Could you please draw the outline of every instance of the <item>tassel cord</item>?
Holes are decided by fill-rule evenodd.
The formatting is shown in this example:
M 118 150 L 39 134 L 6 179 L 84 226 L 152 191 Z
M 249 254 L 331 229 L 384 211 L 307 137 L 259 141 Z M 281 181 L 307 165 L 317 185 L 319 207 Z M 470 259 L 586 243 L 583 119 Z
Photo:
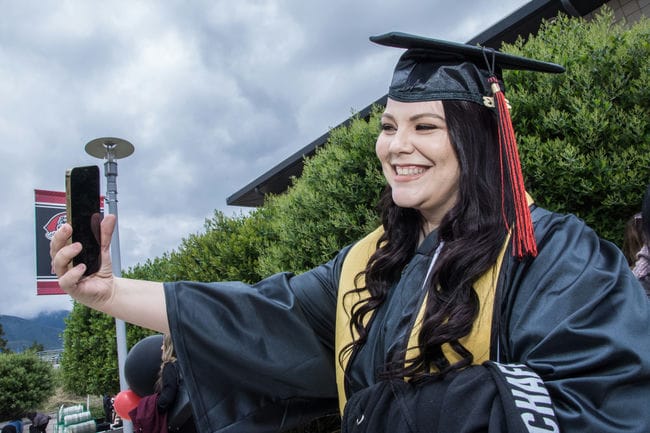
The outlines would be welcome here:
M 501 172 L 502 187 L 504 184 L 505 176 L 503 164 L 503 151 L 505 147 L 505 160 L 510 174 L 515 214 L 513 244 L 513 255 L 519 258 L 529 255 L 533 257 L 537 255 L 537 251 L 531 217 L 527 201 L 520 161 L 510 115 L 505 97 L 498 84 L 497 76 L 490 76 L 489 81 L 492 85 L 495 103 L 498 111 L 498 129 L 500 146 Z M 509 229 L 508 222 L 505 215 L 504 198 L 504 191 L 502 191 L 502 212 L 507 229 Z

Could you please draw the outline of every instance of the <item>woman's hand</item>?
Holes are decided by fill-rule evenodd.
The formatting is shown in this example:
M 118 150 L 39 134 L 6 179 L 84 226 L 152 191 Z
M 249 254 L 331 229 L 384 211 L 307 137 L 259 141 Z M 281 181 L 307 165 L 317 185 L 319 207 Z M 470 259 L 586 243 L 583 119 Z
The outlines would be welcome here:
M 163 283 L 119 278 L 113 275 L 110 251 L 111 238 L 115 227 L 116 219 L 114 215 L 106 215 L 100 225 L 101 239 L 100 269 L 95 273 L 83 278 L 86 267 L 82 264 L 70 268 L 73 258 L 81 252 L 81 243 L 67 244 L 72 234 L 72 227 L 68 224 L 64 224 L 57 231 L 50 242 L 50 251 L 53 272 L 57 275 L 60 287 L 67 293 L 78 301 L 87 306 L 133 324 L 164 333 L 169 333 L 169 329 Z
M 68 224 L 64 224 L 57 230 L 50 243 L 50 253 L 53 272 L 57 275 L 60 287 L 67 293 L 81 303 L 95 309 L 105 310 L 114 295 L 115 285 L 110 254 L 111 237 L 115 226 L 116 219 L 114 215 L 106 215 L 100 225 L 101 239 L 101 248 L 100 267 L 97 273 L 83 277 L 86 267 L 83 263 L 71 268 L 72 259 L 81 252 L 82 246 L 79 242 L 67 244 L 72 234 L 72 227 Z

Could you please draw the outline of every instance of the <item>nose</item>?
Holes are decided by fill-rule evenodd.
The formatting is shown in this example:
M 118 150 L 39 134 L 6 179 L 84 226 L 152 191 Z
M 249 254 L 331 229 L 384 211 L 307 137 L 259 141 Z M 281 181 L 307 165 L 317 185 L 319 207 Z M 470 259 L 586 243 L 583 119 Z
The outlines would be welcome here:
M 396 154 L 399 153 L 412 153 L 414 149 L 413 145 L 412 145 L 410 136 L 407 131 L 403 130 L 397 130 L 391 137 L 389 145 L 389 151 Z

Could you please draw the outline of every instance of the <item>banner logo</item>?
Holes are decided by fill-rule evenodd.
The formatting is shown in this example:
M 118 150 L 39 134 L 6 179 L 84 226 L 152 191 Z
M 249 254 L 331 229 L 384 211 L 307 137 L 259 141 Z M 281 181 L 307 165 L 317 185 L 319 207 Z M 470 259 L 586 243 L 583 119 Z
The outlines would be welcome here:
M 66 212 L 61 212 L 56 214 L 52 217 L 50 219 L 43 227 L 45 231 L 45 238 L 50 242 L 55 233 L 61 226 L 67 222 L 67 217 Z

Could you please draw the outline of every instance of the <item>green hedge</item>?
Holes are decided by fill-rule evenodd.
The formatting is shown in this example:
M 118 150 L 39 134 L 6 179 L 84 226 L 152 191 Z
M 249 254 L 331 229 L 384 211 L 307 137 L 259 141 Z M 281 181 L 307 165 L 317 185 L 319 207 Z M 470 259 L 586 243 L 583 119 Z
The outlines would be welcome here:
M 539 35 L 505 48 L 509 52 L 556 62 L 566 66 L 566 74 L 535 74 L 511 71 L 505 74 L 508 97 L 513 106 L 513 121 L 517 132 L 524 171 L 528 189 L 539 203 L 550 210 L 575 213 L 595 229 L 602 237 L 621 245 L 625 221 L 639 210 L 646 186 L 650 181 L 650 23 L 646 18 L 631 27 L 624 27 L 623 23 L 613 24 L 613 13 L 607 9 L 590 22 L 561 15 L 554 23 L 544 25 Z

